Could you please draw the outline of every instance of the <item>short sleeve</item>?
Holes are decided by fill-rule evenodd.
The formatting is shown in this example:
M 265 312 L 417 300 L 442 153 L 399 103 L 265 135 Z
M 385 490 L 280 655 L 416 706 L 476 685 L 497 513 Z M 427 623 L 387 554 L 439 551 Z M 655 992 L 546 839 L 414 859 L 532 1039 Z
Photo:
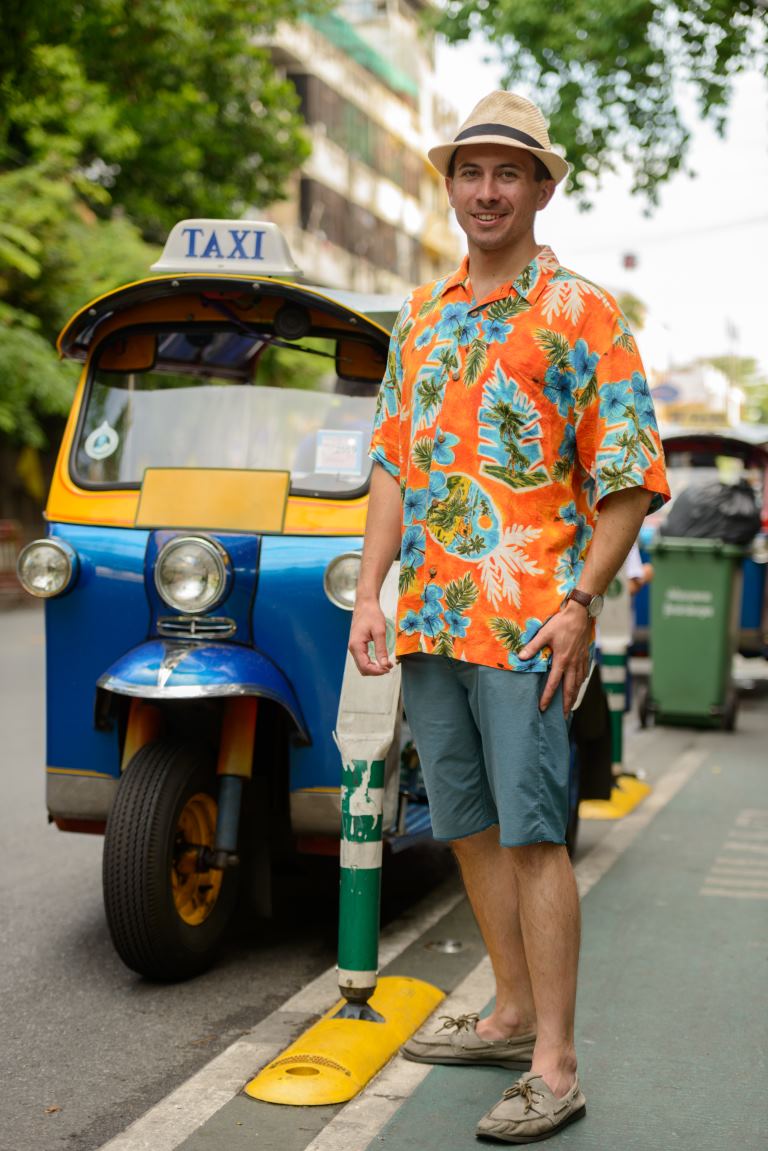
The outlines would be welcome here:
M 382 466 L 396 479 L 400 480 L 401 468 L 400 427 L 400 412 L 402 400 L 403 372 L 401 347 L 403 330 L 409 314 L 408 300 L 398 315 L 392 332 L 387 359 L 387 366 L 378 394 L 369 454 L 371 459 Z
M 661 507 L 669 498 L 663 451 L 652 398 L 636 343 L 624 317 L 619 312 L 601 350 L 591 378 L 586 381 L 576 400 L 576 441 L 578 457 L 591 482 L 590 486 L 596 506 L 606 496 L 614 492 L 640 486 L 653 493 L 649 513 Z

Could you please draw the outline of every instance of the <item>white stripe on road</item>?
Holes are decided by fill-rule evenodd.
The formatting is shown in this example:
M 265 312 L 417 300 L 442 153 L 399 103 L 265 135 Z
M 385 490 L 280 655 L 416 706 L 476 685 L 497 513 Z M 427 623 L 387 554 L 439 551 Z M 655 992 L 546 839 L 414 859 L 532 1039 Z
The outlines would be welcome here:
M 295 1037 L 297 1020 L 323 1014 L 338 998 L 338 970 L 330 968 L 293 996 L 246 1035 L 224 1051 L 124 1131 L 105 1144 L 98 1151 L 173 1151 L 236 1095 L 249 1080 Z M 340 1112 L 304 1151 L 364 1151 L 385 1123 L 428 1073 L 430 1065 L 413 1064 L 396 1057 Z M 704 749 L 691 748 L 682 754 L 639 807 L 615 825 L 574 868 L 581 896 L 590 890 L 699 768 L 707 753 Z M 385 966 L 465 898 L 453 880 L 448 882 L 383 932 L 380 945 L 380 965 Z M 484 1004 L 495 994 L 490 964 L 486 958 L 468 975 L 456 991 L 440 1007 L 440 1014 L 463 1013 Z
M 236 1095 L 248 1081 L 294 1039 L 297 1031 L 307 1026 L 339 1000 L 338 975 L 335 967 L 327 970 L 264 1019 L 246 1036 L 238 1040 L 122 1132 L 103 1145 L 98 1151 L 173 1151 Z M 437 891 L 413 907 L 397 922 L 383 930 L 380 945 L 380 962 L 383 967 L 456 906 L 465 897 L 454 879 L 443 884 Z

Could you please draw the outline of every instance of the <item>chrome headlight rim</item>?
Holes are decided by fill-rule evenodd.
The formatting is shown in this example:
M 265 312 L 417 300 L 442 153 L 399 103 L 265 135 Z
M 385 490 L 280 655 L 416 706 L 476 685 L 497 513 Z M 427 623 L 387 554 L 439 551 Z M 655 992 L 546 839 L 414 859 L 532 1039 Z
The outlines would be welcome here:
M 69 545 L 53 537 L 47 537 L 32 541 L 23 547 L 17 558 L 16 567 L 17 577 L 24 591 L 36 598 L 43 599 L 51 599 L 63 595 L 73 586 L 79 571 L 79 559 L 74 549 Z M 34 588 L 30 583 L 26 582 L 23 573 L 25 562 L 30 555 L 45 548 L 53 549 L 65 560 L 65 579 L 61 585 L 51 590 L 43 590 Z
M 230 591 L 232 570 L 230 556 L 224 547 L 216 540 L 208 536 L 185 534 L 168 539 L 160 549 L 155 559 L 153 576 L 155 588 L 159 597 L 167 607 L 183 616 L 195 617 L 202 616 L 220 606 Z M 173 599 L 163 585 L 161 579 L 162 564 L 170 552 L 174 551 L 185 545 L 196 545 L 213 558 L 220 575 L 220 586 L 216 595 L 199 607 L 192 607 L 187 604 L 181 604 Z
M 348 551 L 339 554 L 332 558 L 327 565 L 323 574 L 323 588 L 328 599 L 336 606 L 342 610 L 350 612 L 354 610 L 356 598 L 356 590 L 351 602 L 344 600 L 338 593 L 333 583 L 333 575 L 344 561 L 353 560 L 357 561 L 358 569 L 358 576 L 362 558 L 362 551 Z

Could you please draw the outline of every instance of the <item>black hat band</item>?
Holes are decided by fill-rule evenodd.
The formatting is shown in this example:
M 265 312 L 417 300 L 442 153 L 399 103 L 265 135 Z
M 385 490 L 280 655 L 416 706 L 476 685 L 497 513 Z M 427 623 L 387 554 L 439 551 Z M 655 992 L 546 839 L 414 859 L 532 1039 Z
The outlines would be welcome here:
M 455 138 L 454 144 L 474 136 L 499 135 L 511 138 L 530 147 L 534 147 L 543 150 L 548 150 L 536 139 L 523 131 L 500 124 L 486 123 L 472 126 L 460 132 Z

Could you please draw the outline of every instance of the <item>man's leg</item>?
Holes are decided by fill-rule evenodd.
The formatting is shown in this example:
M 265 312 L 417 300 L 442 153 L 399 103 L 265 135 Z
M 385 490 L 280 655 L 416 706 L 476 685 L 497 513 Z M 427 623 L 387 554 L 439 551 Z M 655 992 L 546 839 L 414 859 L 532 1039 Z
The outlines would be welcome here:
M 556 1096 L 564 1096 L 573 1084 L 577 1064 L 574 1043 L 574 1024 L 580 929 L 580 908 L 575 879 L 566 848 L 558 844 L 543 843 L 501 850 L 512 854 L 518 879 L 520 922 L 538 1022 L 536 1043 L 531 1071 L 541 1076 Z
M 534 844 L 524 847 L 500 847 L 497 828 L 490 828 L 478 835 L 456 840 L 453 846 L 461 868 L 464 883 L 496 976 L 496 1003 L 493 1013 L 478 1023 L 478 1034 L 487 1039 L 498 1039 L 526 1031 L 537 1031 L 532 1070 L 541 1077 L 558 1097 L 570 1089 L 576 1070 L 576 1052 L 573 1037 L 579 945 L 579 900 L 573 873 L 566 849 L 556 844 Z
M 463 881 L 493 968 L 497 990 L 494 1009 L 490 1016 L 479 1021 L 476 1028 L 478 1035 L 487 1040 L 504 1039 L 516 1034 L 527 1034 L 536 1031 L 536 1012 L 521 931 L 518 901 L 518 877 L 511 851 L 500 847 L 498 840 L 498 826 L 493 826 L 485 831 L 453 842 L 452 846 L 460 867 Z
M 541 1075 L 555 1095 L 562 1096 L 572 1085 L 576 1067 L 574 1040 L 574 1017 L 580 928 L 579 901 L 572 870 L 565 847 L 547 843 L 511 848 L 500 847 L 497 827 L 453 843 L 470 900 L 492 963 L 497 983 L 497 1004 L 491 1016 L 477 1025 L 478 1034 L 487 1039 L 501 1038 L 520 1032 L 537 1030 L 532 1071 Z

